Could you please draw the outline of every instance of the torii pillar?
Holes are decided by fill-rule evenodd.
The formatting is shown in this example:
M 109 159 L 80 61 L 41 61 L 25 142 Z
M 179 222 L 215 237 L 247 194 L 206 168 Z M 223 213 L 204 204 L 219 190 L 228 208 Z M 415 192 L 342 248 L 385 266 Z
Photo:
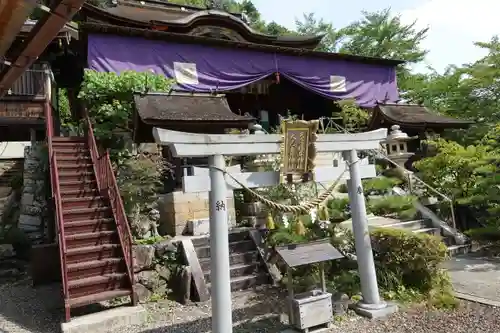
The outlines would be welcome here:
M 157 144 L 169 146 L 174 157 L 209 157 L 209 183 L 210 241 L 212 284 L 212 332 L 223 333 L 232 333 L 232 318 L 228 228 L 227 202 L 226 197 L 228 187 L 236 188 L 237 184 L 224 174 L 225 164 L 224 156 L 237 156 L 271 154 L 280 154 L 281 135 L 249 135 L 231 134 L 215 135 L 187 133 L 154 128 L 153 133 Z M 380 299 L 368 227 L 365 203 L 361 182 L 362 175 L 357 150 L 377 150 L 381 141 L 387 138 L 387 129 L 380 129 L 371 132 L 352 134 L 319 134 L 316 143 L 316 152 L 321 153 L 342 152 L 350 168 L 349 197 L 351 203 L 353 227 L 363 298 L 358 304 L 357 312 L 371 318 L 384 316 L 397 311 L 397 307 L 386 303 Z M 251 178 L 254 184 L 259 177 L 267 180 L 261 184 L 267 186 L 279 184 L 279 173 L 265 172 L 261 173 L 241 173 L 236 176 L 243 184 Z M 375 166 L 372 164 L 372 178 L 375 174 Z M 274 179 L 271 185 L 270 178 Z M 336 178 L 332 175 L 332 181 Z

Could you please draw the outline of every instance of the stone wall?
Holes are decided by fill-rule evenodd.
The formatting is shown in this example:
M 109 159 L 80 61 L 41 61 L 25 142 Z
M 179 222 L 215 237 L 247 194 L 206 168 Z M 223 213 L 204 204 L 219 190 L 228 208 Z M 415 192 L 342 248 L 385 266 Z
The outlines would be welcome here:
M 47 154 L 45 145 L 38 142 L 35 146 L 25 148 L 23 179 L 23 190 L 21 198 L 21 214 L 19 218 L 19 229 L 25 232 L 34 244 L 40 243 L 47 234 L 48 223 L 44 223 L 48 220 L 47 216 L 46 186 L 47 172 Z
M 141 303 L 164 298 L 171 292 L 170 285 L 171 280 L 176 272 L 174 272 L 175 267 L 178 263 L 176 261 L 179 248 L 178 243 L 165 239 L 154 244 L 140 245 L 134 245 L 133 250 L 135 282 L 134 291 L 137 295 Z
M 185 193 L 181 191 L 177 191 L 164 195 L 162 195 L 159 200 L 160 216 L 159 233 L 163 235 L 169 235 L 173 236 L 185 234 L 188 228 L 188 221 L 199 220 L 209 220 L 209 205 L 208 192 L 192 193 Z M 236 226 L 236 218 L 233 198 L 228 198 L 227 203 L 227 210 L 229 217 L 229 228 Z

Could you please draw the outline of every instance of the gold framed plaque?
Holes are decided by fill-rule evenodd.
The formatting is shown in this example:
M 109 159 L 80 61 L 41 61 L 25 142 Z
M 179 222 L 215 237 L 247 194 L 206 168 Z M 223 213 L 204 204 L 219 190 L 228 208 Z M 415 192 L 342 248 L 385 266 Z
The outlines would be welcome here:
M 315 144 L 317 137 L 316 133 L 319 127 L 319 121 L 289 120 L 283 120 L 281 124 L 282 139 L 281 154 L 282 165 L 281 170 L 281 181 L 286 183 L 313 180 L 314 163 L 316 152 Z

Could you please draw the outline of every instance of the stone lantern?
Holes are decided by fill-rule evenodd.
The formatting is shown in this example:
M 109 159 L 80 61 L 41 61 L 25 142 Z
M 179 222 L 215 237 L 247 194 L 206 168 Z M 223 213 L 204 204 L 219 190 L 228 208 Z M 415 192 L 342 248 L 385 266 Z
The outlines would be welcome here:
M 405 164 L 414 154 L 413 152 L 409 152 L 407 142 L 416 139 L 409 136 L 401 130 L 399 125 L 393 125 L 389 134 L 385 142 L 387 154 L 388 158 L 398 164 L 401 168 L 405 169 Z

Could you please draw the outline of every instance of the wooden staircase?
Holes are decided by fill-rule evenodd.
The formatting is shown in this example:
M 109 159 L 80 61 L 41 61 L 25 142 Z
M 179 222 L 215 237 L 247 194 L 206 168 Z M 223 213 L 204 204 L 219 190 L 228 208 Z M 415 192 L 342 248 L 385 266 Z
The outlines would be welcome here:
M 255 243 L 250 237 L 248 229 L 229 232 L 230 267 L 231 285 L 231 291 L 248 289 L 263 284 L 270 283 L 270 278 L 265 266 L 258 253 Z M 196 238 L 192 239 L 204 276 L 208 289 L 210 290 L 211 283 L 210 264 L 211 260 L 210 247 L 210 237 L 206 237 Z
M 72 309 L 120 297 L 130 296 L 133 306 L 138 301 L 133 291 L 134 279 L 132 267 L 132 238 L 110 160 L 108 152 L 99 153 L 89 118 L 85 118 L 87 125 L 86 137 L 53 137 L 52 118 L 50 110 L 46 110 L 47 136 L 52 193 L 55 209 L 55 217 L 59 247 L 66 321 L 70 321 Z
M 65 248 L 62 269 L 66 279 L 67 293 L 65 300 L 67 312 L 66 319 L 70 320 L 69 313 L 70 309 L 79 307 L 119 297 L 128 296 L 133 297 L 132 281 L 128 273 L 124 252 L 121 246 L 120 239 L 111 204 L 107 197 L 101 194 L 98 188 L 95 172 L 86 138 L 76 137 L 71 138 L 63 137 L 53 137 L 52 142 L 52 150 L 55 157 L 61 201 L 62 222 L 59 226 L 64 237 Z

